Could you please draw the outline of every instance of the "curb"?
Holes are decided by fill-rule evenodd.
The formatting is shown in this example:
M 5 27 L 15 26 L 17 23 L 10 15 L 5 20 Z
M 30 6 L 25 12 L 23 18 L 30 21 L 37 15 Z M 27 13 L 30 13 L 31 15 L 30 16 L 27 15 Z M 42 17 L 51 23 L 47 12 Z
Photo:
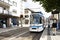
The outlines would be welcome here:
M 38 40 L 47 40 L 47 28 L 45 28 L 40 39 Z

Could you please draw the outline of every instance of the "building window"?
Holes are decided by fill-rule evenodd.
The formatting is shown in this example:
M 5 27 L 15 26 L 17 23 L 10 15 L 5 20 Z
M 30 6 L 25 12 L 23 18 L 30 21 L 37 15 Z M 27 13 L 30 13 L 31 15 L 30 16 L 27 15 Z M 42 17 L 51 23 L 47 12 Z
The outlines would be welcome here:
M 13 2 L 13 5 L 16 6 L 17 6 L 17 4 L 14 0 Z
M 17 13 L 17 11 L 15 10 L 12 11 L 15 13 Z
M 28 18 L 30 16 L 26 15 L 25 14 L 25 18 Z
M 0 0 L 0 1 L 4 1 L 5 0 Z
M 28 24 L 29 20 L 25 20 L 25 24 Z
M 3 9 L 6 10 L 6 8 Z
M 11 0 L 8 0 L 8 2 L 11 2 Z
M 23 0 L 21 1 L 27 2 L 27 0 Z
M 28 13 L 28 10 L 25 10 L 25 13 Z

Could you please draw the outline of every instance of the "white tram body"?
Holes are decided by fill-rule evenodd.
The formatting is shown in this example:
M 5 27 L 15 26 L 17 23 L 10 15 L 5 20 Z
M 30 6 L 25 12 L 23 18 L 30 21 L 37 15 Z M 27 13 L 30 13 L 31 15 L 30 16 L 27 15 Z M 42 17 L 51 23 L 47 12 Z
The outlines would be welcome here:
M 29 30 L 31 32 L 40 32 L 44 30 L 44 26 L 43 22 L 44 24 L 43 19 L 43 14 L 41 12 L 37 12 L 35 13 L 36 12 L 32 13 L 31 17 L 31 21 L 30 24 L 31 22 Z

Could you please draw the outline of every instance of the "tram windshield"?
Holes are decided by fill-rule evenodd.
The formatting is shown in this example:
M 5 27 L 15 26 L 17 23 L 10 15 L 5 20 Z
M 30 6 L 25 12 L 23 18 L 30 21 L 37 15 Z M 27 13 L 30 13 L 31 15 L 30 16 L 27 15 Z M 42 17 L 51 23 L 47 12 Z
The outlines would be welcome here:
M 41 17 L 37 15 L 38 16 L 34 15 L 36 16 L 33 16 L 33 19 L 31 16 L 32 20 L 31 18 L 31 24 L 42 24 L 42 17 Z

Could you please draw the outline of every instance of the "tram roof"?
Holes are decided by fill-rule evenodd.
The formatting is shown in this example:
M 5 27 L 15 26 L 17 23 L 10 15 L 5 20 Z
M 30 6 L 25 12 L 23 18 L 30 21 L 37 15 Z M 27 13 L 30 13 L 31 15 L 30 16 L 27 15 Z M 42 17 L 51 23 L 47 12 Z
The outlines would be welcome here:
M 43 15 L 38 13 L 36 14 L 31 14 L 35 17 L 43 17 Z
M 43 13 L 41 12 L 33 12 L 32 15 L 34 15 L 43 16 Z
M 41 12 L 31 12 L 35 14 L 36 13 L 42 14 L 43 16 L 43 13 Z

